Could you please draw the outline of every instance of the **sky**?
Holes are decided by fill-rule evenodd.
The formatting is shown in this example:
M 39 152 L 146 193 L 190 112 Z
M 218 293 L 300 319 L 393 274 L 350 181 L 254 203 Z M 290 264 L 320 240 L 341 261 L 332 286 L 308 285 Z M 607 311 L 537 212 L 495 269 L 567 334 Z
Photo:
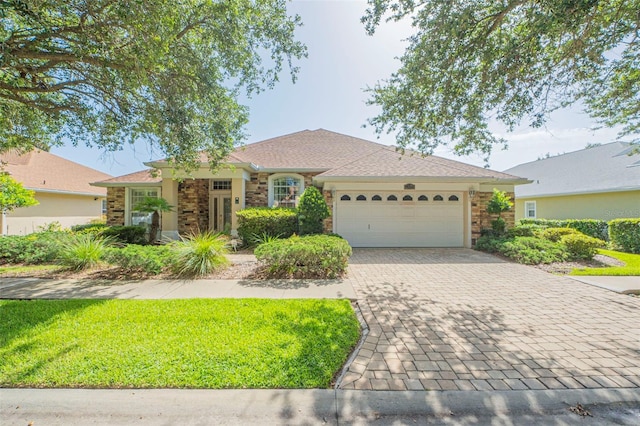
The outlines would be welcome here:
M 292 84 L 288 74 L 283 73 L 274 89 L 265 91 L 251 98 L 241 97 L 240 102 L 250 108 L 250 118 L 245 130 L 249 137 L 242 143 L 250 143 L 307 129 L 312 130 L 321 128 L 389 145 L 395 144 L 393 134 L 377 135 L 372 127 L 363 125 L 380 111 L 377 107 L 365 105 L 368 95 L 363 90 L 388 77 L 399 68 L 400 63 L 397 57 L 401 56 L 406 45 L 405 39 L 413 32 L 409 22 L 381 24 L 374 36 L 368 36 L 360 19 L 366 8 L 365 0 L 295 0 L 288 5 L 290 13 L 300 15 L 304 25 L 296 31 L 296 38 L 306 44 L 309 58 L 299 61 L 300 71 L 296 83 Z M 615 141 L 617 129 L 592 130 L 596 123 L 576 107 L 555 113 L 545 127 L 540 129 L 522 127 L 509 134 L 496 124 L 490 130 L 508 140 L 509 149 L 496 146 L 488 165 L 495 170 L 502 170 L 546 156 L 579 150 L 592 143 L 606 143 Z M 137 144 L 112 153 L 93 148 L 67 146 L 51 148 L 52 153 L 112 175 L 117 176 L 145 169 L 143 162 L 161 158 L 161 153 L 150 150 L 145 144 Z M 463 157 L 456 156 L 449 147 L 441 147 L 433 154 L 480 166 L 486 166 L 482 156 L 474 155 Z

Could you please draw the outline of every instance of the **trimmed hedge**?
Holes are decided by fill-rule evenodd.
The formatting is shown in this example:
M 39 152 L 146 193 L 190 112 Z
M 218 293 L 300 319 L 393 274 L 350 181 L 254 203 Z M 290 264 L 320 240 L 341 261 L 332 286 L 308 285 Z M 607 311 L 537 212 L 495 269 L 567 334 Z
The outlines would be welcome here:
M 560 243 L 565 246 L 570 254 L 572 259 L 580 259 L 591 260 L 597 253 L 597 249 L 605 246 L 605 241 L 591 237 L 580 233 L 568 234 L 561 237 Z
M 295 209 L 283 208 L 253 207 L 241 210 L 236 213 L 238 220 L 238 234 L 246 244 L 251 244 L 256 236 L 267 236 L 283 238 L 287 238 L 297 232 L 298 226 L 297 213 Z
M 142 245 L 148 243 L 146 236 L 147 230 L 145 226 L 112 226 L 103 229 L 99 234 L 105 237 L 112 237 L 118 242 L 126 244 L 138 244 Z
M 609 238 L 613 247 L 618 250 L 630 253 L 640 253 L 640 218 L 634 218 L 632 219 L 615 219 L 609 222 Z
M 53 262 L 57 257 L 62 243 L 69 238 L 69 234 L 65 232 L 42 232 L 40 233 L 35 233 L 24 236 L 12 235 L 14 236 L 0 236 L 0 264 L 7 263 L 11 263 L 18 264 L 22 263 L 27 264 L 40 264 Z
M 265 264 L 267 275 L 274 278 L 335 278 L 340 276 L 346 271 L 348 259 L 353 252 L 347 241 L 339 237 L 324 235 L 310 235 L 301 237 L 296 236 L 286 239 L 282 239 L 259 245 L 254 252 L 258 260 Z
M 608 239 L 608 225 L 606 221 L 593 219 L 570 219 L 564 220 L 542 219 L 521 219 L 518 224 L 525 225 L 535 225 L 547 228 L 563 228 L 567 227 L 575 229 L 591 237 L 606 240 Z
M 145 246 L 139 245 L 129 245 L 119 248 L 114 247 L 106 250 L 105 259 L 108 263 L 118 266 L 127 272 L 132 273 L 143 272 L 149 274 L 160 274 L 166 267 L 170 266 L 173 255 L 173 252 L 170 245 L 163 245 L 157 246 L 149 245 Z

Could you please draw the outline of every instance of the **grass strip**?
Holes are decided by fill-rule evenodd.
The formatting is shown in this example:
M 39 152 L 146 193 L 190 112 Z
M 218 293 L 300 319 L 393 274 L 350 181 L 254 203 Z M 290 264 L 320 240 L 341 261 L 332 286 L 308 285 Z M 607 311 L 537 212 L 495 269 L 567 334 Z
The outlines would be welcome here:
M 0 387 L 188 388 L 327 388 L 359 338 L 359 324 L 348 300 L 191 299 L 185 300 L 20 300 L 0 301 Z
M 602 249 L 598 249 L 598 253 L 604 255 L 617 259 L 625 263 L 625 266 L 614 267 L 616 266 L 596 268 L 581 268 L 573 269 L 570 275 L 583 276 L 640 276 L 640 255 Z

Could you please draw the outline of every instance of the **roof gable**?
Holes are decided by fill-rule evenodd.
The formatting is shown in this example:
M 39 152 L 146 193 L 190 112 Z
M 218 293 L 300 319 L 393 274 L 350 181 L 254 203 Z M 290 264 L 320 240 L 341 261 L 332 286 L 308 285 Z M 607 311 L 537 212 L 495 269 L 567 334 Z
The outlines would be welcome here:
M 5 163 L 4 170 L 25 187 L 37 191 L 62 192 L 104 196 L 107 190 L 91 186 L 90 182 L 112 178 L 110 175 L 63 158 L 45 151 L 36 150 L 21 154 L 11 152 L 0 154 L 0 161 Z
M 615 142 L 593 147 L 523 164 L 506 170 L 506 172 L 526 177 L 534 182 L 530 184 L 518 186 L 516 190 L 516 197 L 550 196 L 589 193 L 611 192 L 640 189 L 640 154 L 630 155 L 634 148 L 632 144 L 621 142 Z

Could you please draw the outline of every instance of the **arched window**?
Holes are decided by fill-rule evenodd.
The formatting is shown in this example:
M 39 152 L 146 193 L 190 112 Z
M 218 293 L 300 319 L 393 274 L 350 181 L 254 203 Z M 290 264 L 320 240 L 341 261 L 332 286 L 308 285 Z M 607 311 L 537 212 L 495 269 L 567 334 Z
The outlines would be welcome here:
M 342 201 L 350 201 L 351 199 L 352 198 L 348 195 L 342 195 L 340 199 Z
M 358 195 L 356 199 L 358 201 L 365 201 L 367 200 L 366 196 L 362 195 Z
M 371 198 L 372 200 L 373 201 L 381 201 L 382 199 L 380 195 L 375 195 Z
M 451 195 L 450 197 L 449 195 L 448 201 L 459 201 L 459 198 L 455 195 Z
M 387 197 L 387 201 L 397 201 L 397 197 L 394 195 L 390 195 Z
M 406 196 L 403 196 L 403 201 L 413 201 L 413 200 L 412 196 L 408 195 L 404 195 Z
M 437 195 L 433 197 L 433 201 L 442 201 L 444 200 L 442 196 L 441 195 Z
M 418 199 L 418 201 L 428 201 L 428 197 L 425 195 L 420 195 Z
M 293 174 L 276 174 L 269 176 L 269 206 L 290 207 L 297 207 L 298 199 L 304 190 L 304 179 L 301 175 Z

